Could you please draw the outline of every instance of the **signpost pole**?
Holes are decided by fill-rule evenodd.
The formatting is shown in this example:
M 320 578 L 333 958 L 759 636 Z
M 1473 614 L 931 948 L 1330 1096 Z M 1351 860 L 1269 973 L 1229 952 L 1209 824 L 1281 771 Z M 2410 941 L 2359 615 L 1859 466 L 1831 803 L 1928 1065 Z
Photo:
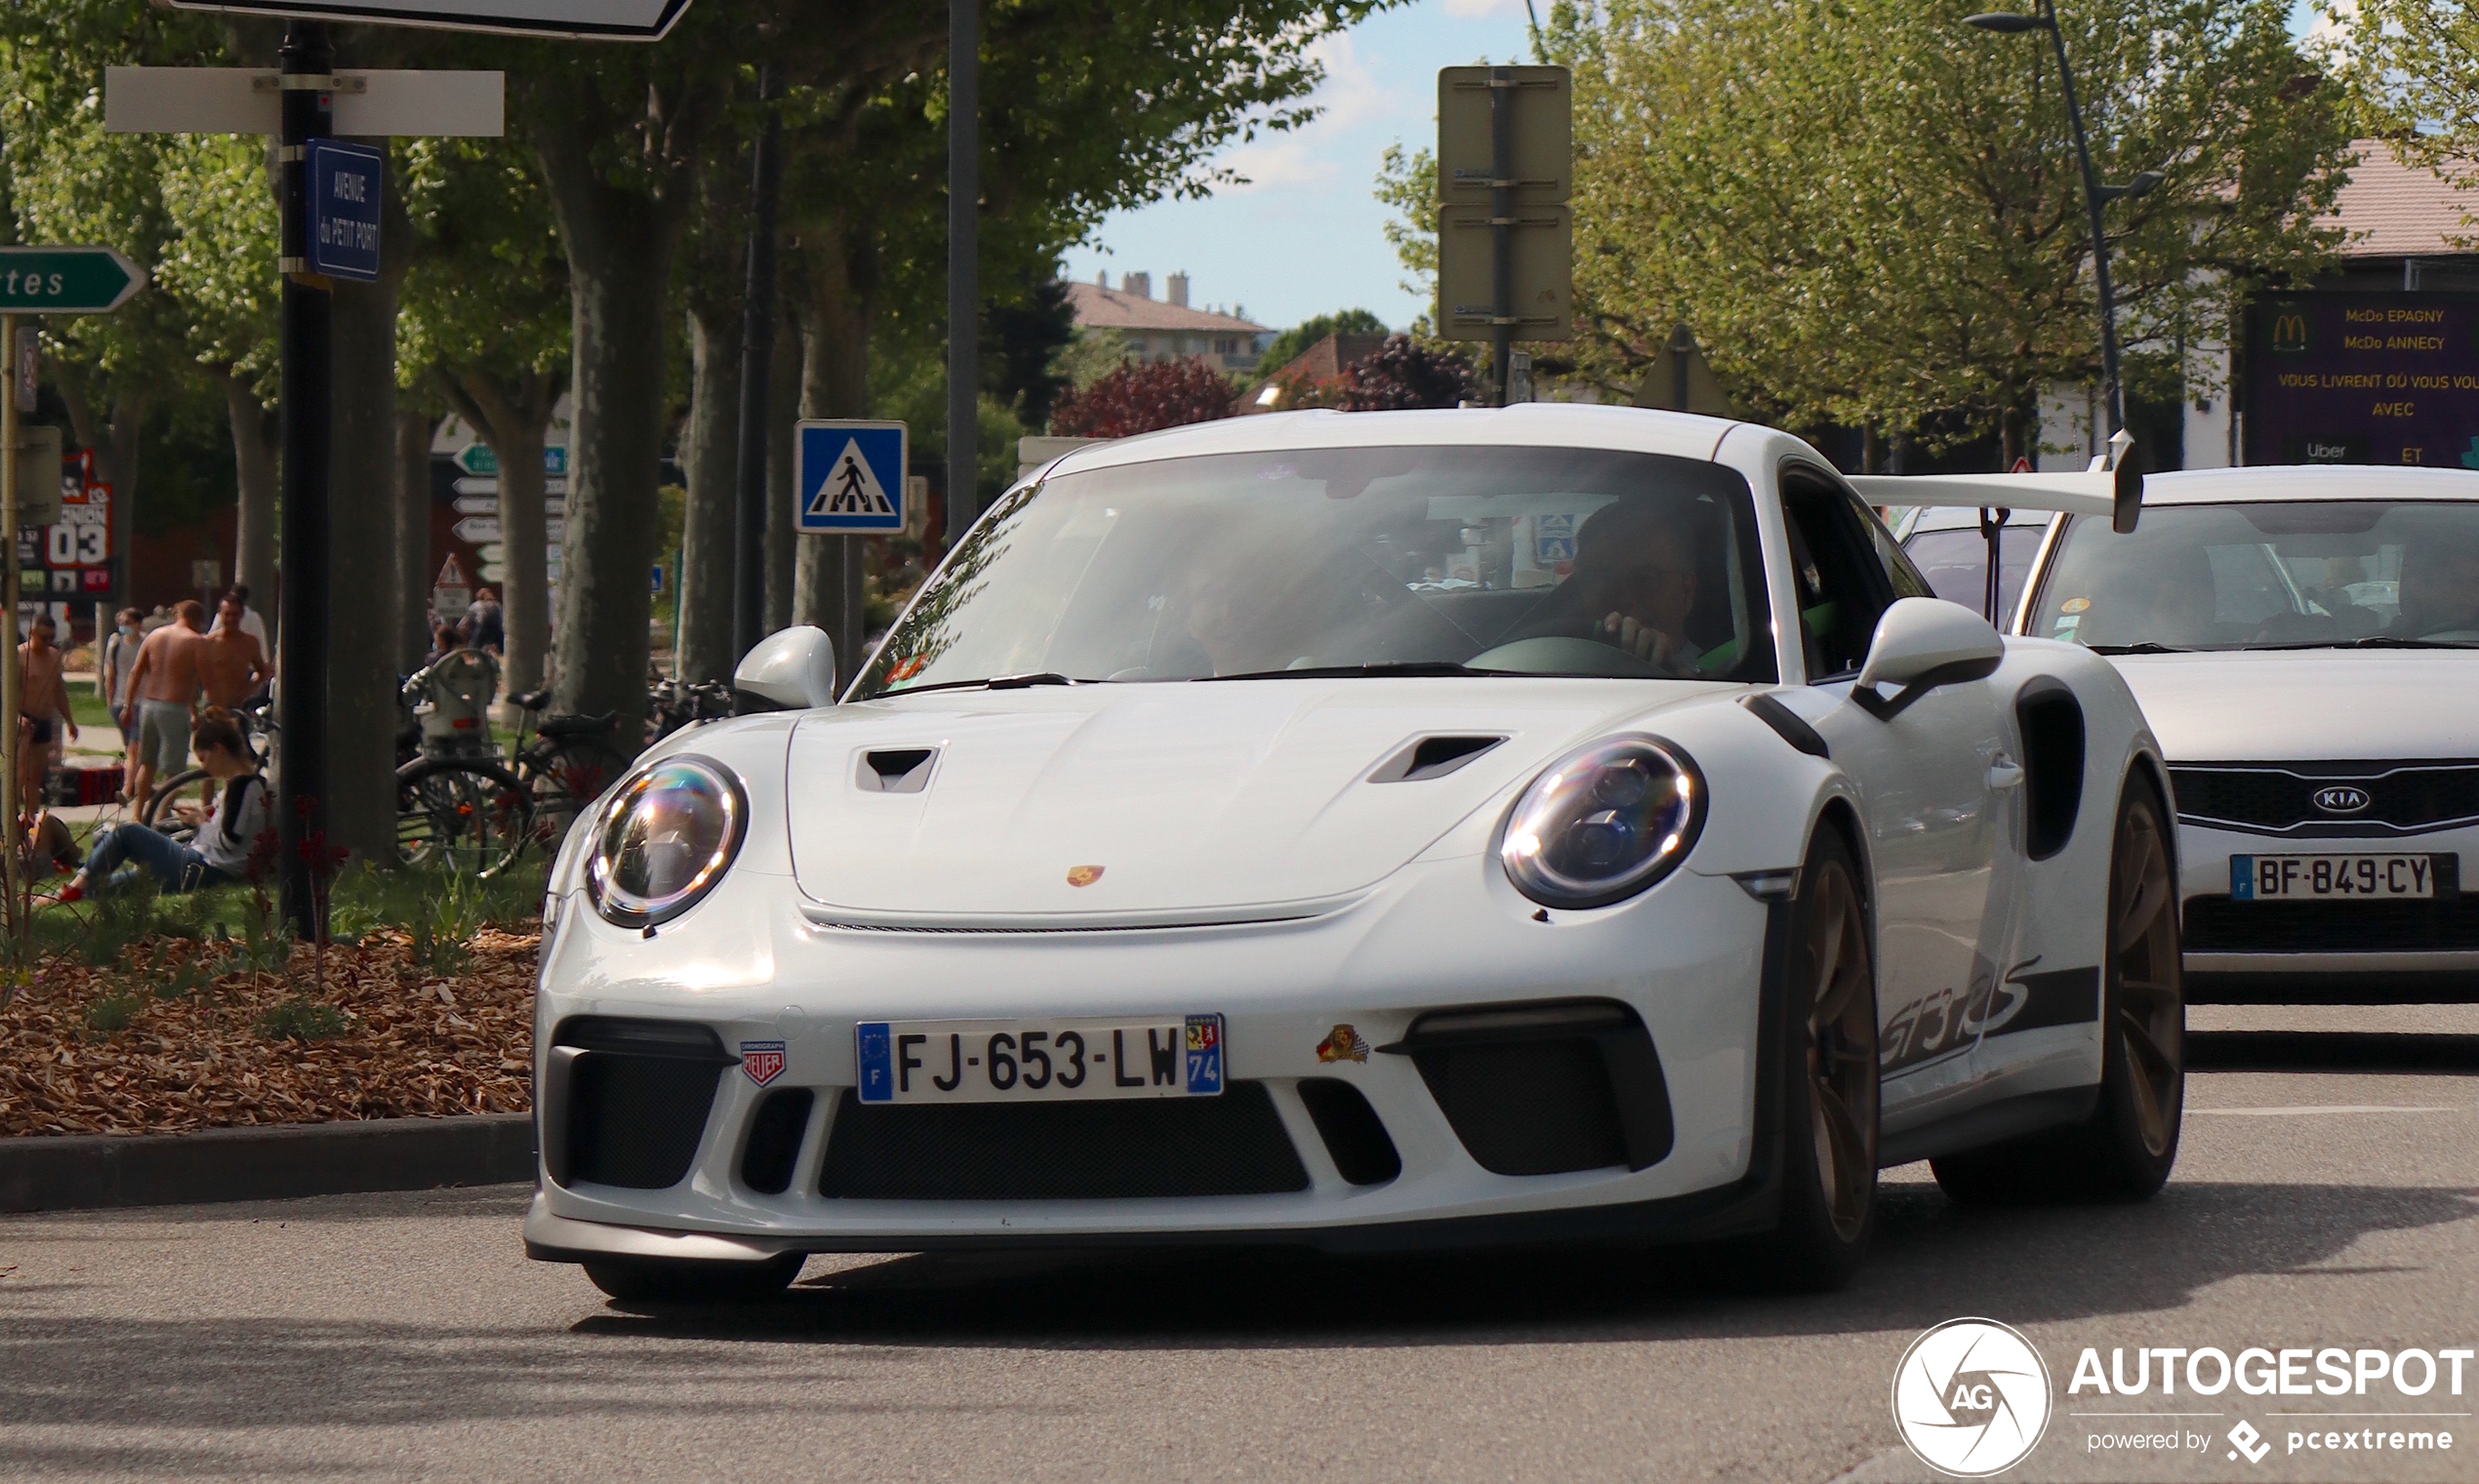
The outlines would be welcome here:
M 0 532 L 6 539 L 6 571 L 0 578 L 0 645 L 5 645 L 5 665 L 0 665 L 0 815 L 5 815 L 5 825 L 0 825 L 0 848 L 5 848 L 5 865 L 0 867 L 0 880 L 6 883 L 6 922 L 13 935 L 25 908 L 20 895 L 20 718 L 22 702 L 20 666 L 17 658 L 20 571 L 17 538 L 20 493 L 18 489 L 20 421 L 17 407 L 16 373 L 18 315 L 0 313 L 0 352 L 8 356 L 12 385 L 6 398 L 0 398 Z
M 948 296 L 948 379 L 946 540 L 951 550 L 977 514 L 978 309 L 978 0 L 950 0 L 949 202 L 950 258 Z
M 306 144 L 330 132 L 333 47 L 324 21 L 291 22 L 279 53 L 281 85 L 281 414 L 280 631 L 277 695 L 281 737 L 277 797 L 281 911 L 301 939 L 315 943 L 324 937 L 325 921 L 306 844 L 323 840 L 327 786 L 332 306 L 327 286 L 308 272 Z
M 1513 240 L 1515 202 L 1514 126 L 1515 106 L 1513 74 L 1507 67 L 1492 67 L 1488 76 L 1492 164 L 1489 192 L 1492 267 L 1491 374 L 1493 398 L 1498 406 L 1507 406 L 1515 312 Z
M 759 97 L 767 103 L 766 122 L 752 149 L 752 211 L 747 246 L 744 293 L 740 403 L 737 434 L 733 633 L 735 662 L 765 637 L 766 521 L 769 446 L 767 427 L 775 323 L 777 207 L 780 176 L 778 112 L 774 105 L 776 83 L 771 61 L 759 67 Z

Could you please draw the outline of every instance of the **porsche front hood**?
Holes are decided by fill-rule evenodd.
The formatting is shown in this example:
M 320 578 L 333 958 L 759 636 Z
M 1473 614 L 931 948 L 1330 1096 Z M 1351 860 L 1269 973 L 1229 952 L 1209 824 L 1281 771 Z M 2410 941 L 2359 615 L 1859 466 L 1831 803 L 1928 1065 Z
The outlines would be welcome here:
M 1370 886 L 1416 856 L 1473 811 L 1576 742 L 1661 705 L 1717 688 L 1679 682 L 1474 678 L 1306 679 L 961 692 L 835 707 L 802 717 L 790 743 L 787 793 L 795 881 L 812 902 L 869 918 L 1202 920 L 1221 910 L 1331 901 Z M 1429 737 L 1504 737 L 1459 769 L 1416 782 L 1372 782 L 1369 777 L 1407 746 Z M 928 748 L 921 771 L 880 781 L 879 772 Z
M 2468 759 L 2479 755 L 2479 651 L 2327 649 L 2112 657 L 2172 762 Z

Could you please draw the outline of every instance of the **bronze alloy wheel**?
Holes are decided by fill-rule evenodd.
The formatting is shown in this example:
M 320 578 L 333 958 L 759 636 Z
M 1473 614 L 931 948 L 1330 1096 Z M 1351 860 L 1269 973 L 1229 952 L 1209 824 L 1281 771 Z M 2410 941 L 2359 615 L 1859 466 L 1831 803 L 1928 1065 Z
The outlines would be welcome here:
M 1842 860 L 1828 857 L 1814 868 L 1812 905 L 1807 921 L 1808 964 L 1811 966 L 1806 1063 L 1808 1078 L 1815 1173 L 1836 1234 L 1845 1242 L 1856 1239 L 1868 1219 L 1876 1183 L 1879 1078 L 1876 1015 L 1865 915 L 1848 866 Z
M 2112 862 L 2107 1035 L 2115 1040 L 2122 1055 L 2134 1133 L 2148 1155 L 2157 1159 L 2169 1153 L 2176 1143 L 2182 1106 L 2183 1013 L 2174 886 L 2160 816 L 2147 790 L 2135 795 L 2121 812 Z

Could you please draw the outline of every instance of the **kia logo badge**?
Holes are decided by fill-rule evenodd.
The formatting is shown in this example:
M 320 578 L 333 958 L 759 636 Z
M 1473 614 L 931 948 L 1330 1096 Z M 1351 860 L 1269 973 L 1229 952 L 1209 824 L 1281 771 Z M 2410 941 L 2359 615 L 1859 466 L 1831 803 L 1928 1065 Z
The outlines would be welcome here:
M 2332 786 L 2318 790 L 2313 797 L 2314 806 L 2322 812 L 2336 815 L 2356 813 L 2368 807 L 2372 798 L 2366 790 L 2352 786 Z

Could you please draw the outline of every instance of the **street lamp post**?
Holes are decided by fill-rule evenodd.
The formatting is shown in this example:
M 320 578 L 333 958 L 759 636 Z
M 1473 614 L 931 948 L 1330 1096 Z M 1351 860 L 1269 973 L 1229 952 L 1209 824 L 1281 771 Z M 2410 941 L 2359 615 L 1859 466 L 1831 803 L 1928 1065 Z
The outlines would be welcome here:
M 2147 193 L 2163 179 L 2156 172 L 2141 172 L 2126 185 L 2102 185 L 2094 169 L 2062 37 L 2052 0 L 2041 0 L 2037 15 L 2003 12 L 1976 14 L 1965 19 L 1968 25 L 1999 34 L 2017 34 L 2041 28 L 2050 32 L 2060 75 L 2062 92 L 2080 166 L 2094 259 L 2094 279 L 2098 303 L 2108 433 L 2114 436 L 2125 424 L 2113 291 L 2101 209 L 2107 200 Z

